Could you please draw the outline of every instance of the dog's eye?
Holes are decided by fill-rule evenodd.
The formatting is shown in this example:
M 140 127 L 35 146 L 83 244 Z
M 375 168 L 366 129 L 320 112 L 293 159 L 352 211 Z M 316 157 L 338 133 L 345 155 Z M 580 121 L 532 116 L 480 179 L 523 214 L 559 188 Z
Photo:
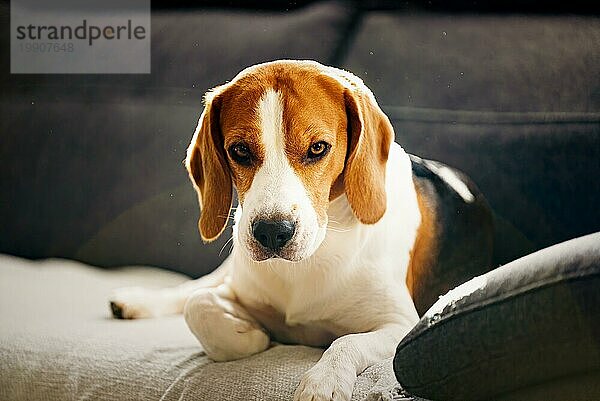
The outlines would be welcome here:
M 313 162 L 319 160 L 327 154 L 331 147 L 331 145 L 324 141 L 320 141 L 311 145 L 308 151 L 306 158 L 308 162 Z
M 252 160 L 252 155 L 249 149 L 246 145 L 242 144 L 236 144 L 229 147 L 228 152 L 231 158 L 236 162 L 242 165 L 250 165 Z

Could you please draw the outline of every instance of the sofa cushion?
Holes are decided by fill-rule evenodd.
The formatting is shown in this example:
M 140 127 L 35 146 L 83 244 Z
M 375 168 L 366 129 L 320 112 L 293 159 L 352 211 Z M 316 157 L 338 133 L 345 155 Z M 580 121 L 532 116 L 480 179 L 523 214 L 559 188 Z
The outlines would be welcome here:
M 447 400 L 486 399 L 521 388 L 574 375 L 583 375 L 600 369 L 600 232 L 553 246 L 522 258 L 469 281 L 450 291 L 431 307 L 417 325 L 399 344 L 394 361 L 394 369 L 399 382 L 409 392 L 426 398 Z M 600 388 L 596 388 L 596 398 L 600 397 Z
M 0 255 L 0 400 L 35 401 L 74 399 L 115 400 L 200 400 L 245 401 L 249 400 L 278 401 L 291 398 L 302 374 L 320 358 L 322 349 L 299 346 L 272 345 L 267 351 L 243 360 L 216 364 L 209 360 L 181 316 L 127 321 L 112 319 L 107 302 L 111 289 L 124 286 L 139 285 L 150 287 L 174 285 L 185 280 L 185 276 L 153 268 L 129 268 L 112 271 L 90 267 L 76 262 L 57 259 L 37 262 Z M 390 358 L 368 369 L 358 378 L 352 400 L 357 401 L 371 396 L 374 401 L 393 388 L 395 381 Z

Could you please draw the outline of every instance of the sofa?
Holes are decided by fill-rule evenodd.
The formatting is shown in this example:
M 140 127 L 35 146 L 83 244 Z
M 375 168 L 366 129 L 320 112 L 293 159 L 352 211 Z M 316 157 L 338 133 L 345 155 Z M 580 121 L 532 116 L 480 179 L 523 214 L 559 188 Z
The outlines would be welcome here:
M 519 3 L 347 1 L 152 2 L 151 75 L 10 75 L 9 3 L 1 0 L 0 119 L 0 195 L 0 289 L 0 400 L 94 399 L 289 400 L 302 374 L 319 359 L 322 349 L 276 344 L 264 353 L 237 362 L 215 363 L 208 360 L 180 317 L 133 321 L 112 320 L 107 302 L 111 289 L 129 285 L 166 286 L 209 273 L 226 257 L 230 229 L 215 243 L 203 244 L 197 231 L 198 203 L 181 162 L 199 116 L 203 92 L 231 78 L 247 65 L 280 58 L 309 59 L 351 70 L 369 85 L 395 128 L 396 139 L 409 153 L 444 162 L 467 173 L 484 193 L 494 213 L 494 260 L 488 272 L 509 278 L 513 273 L 505 266 L 561 273 L 560 267 L 538 251 L 583 236 L 586 255 L 595 255 L 599 237 L 584 237 L 600 230 L 600 73 L 600 21 L 595 6 L 580 2 Z M 432 385 L 457 366 L 450 364 L 455 344 L 440 342 L 448 325 L 430 324 L 428 311 L 395 356 L 368 369 L 358 377 L 352 400 L 452 399 L 452 393 L 468 399 L 490 399 L 535 386 L 546 388 L 564 376 L 596 377 L 598 342 L 585 343 L 586 367 L 517 378 L 509 367 L 502 370 L 502 380 L 484 382 L 487 391 L 476 392 L 466 373 L 444 387 Z M 464 295 L 462 303 L 442 298 L 440 321 L 490 294 L 482 290 Z M 485 315 L 451 333 L 469 333 L 472 345 L 494 336 L 481 322 L 493 315 Z M 586 269 L 576 271 L 594 287 L 598 258 L 593 256 Z M 425 355 L 433 344 L 445 344 L 447 355 L 437 360 Z M 589 320 L 597 317 L 593 290 L 585 305 L 591 302 Z M 569 243 L 559 247 L 561 254 L 580 249 Z M 478 358 L 462 360 L 477 370 Z M 473 348 L 470 355 L 483 355 L 483 348 Z M 538 368 L 548 361 L 538 357 Z

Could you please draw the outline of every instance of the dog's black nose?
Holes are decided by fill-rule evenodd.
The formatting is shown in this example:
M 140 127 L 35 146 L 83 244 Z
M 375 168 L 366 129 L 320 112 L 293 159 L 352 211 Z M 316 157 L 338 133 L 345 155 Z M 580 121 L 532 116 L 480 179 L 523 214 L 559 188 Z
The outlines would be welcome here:
M 293 222 L 285 220 L 281 221 L 259 220 L 252 223 L 252 228 L 253 234 L 257 241 L 266 248 L 272 251 L 276 251 L 284 247 L 287 242 L 291 239 L 295 231 L 295 225 Z

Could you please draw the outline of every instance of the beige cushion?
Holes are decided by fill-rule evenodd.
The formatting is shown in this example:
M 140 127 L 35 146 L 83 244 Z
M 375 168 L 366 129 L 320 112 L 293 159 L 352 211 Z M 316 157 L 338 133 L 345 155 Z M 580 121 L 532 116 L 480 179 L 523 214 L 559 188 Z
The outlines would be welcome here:
M 176 284 L 185 280 L 184 276 L 154 268 L 129 268 L 111 271 L 90 267 L 76 262 L 56 259 L 37 262 L 0 255 L 0 400 L 67 400 L 71 399 L 132 400 L 290 400 L 301 375 L 319 359 L 322 350 L 308 347 L 275 345 L 263 353 L 237 362 L 215 363 L 210 361 L 187 328 L 181 316 L 133 321 L 114 320 L 110 317 L 107 299 L 111 289 L 122 286 L 139 285 L 156 287 Z M 353 400 L 391 399 L 395 381 L 389 359 L 365 371 L 358 379 Z

